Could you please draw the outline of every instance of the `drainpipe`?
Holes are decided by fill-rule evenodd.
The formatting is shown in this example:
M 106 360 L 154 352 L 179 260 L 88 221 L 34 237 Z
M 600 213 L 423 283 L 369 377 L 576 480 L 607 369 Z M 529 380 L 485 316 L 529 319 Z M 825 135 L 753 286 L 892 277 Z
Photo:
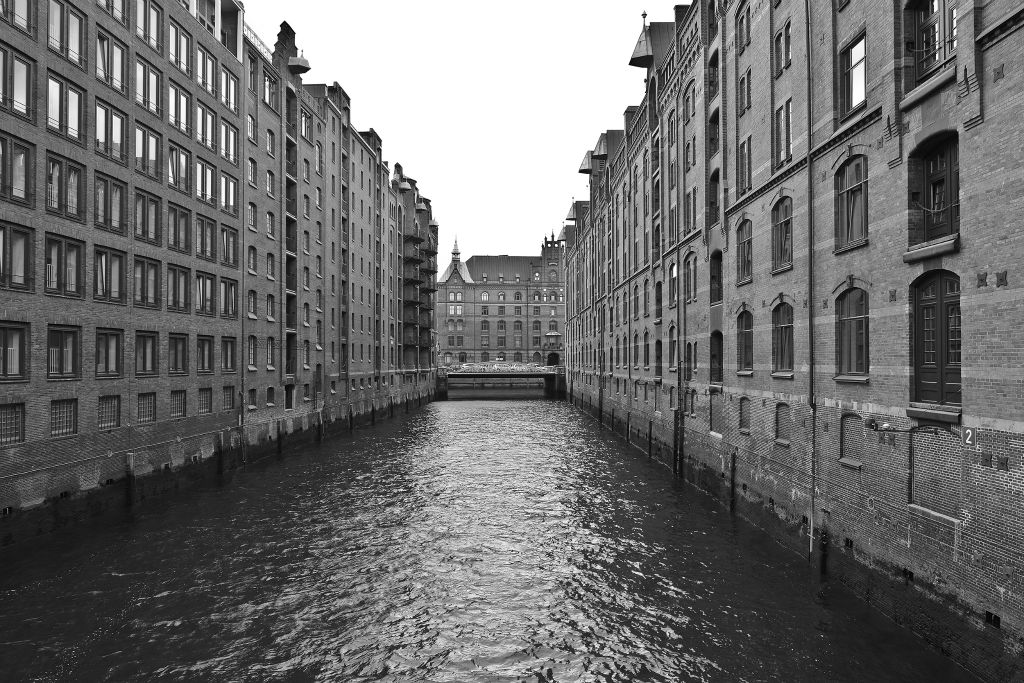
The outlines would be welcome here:
M 811 501 L 809 521 L 808 561 L 813 556 L 814 540 L 814 525 L 816 477 L 816 409 L 815 386 L 814 321 L 814 201 L 811 151 L 813 138 L 813 90 L 812 53 L 811 1 L 804 0 L 805 12 L 805 59 L 807 72 L 806 105 L 807 129 L 807 139 L 805 173 L 807 180 L 807 205 L 808 209 L 807 248 L 808 332 L 809 387 L 808 400 L 811 411 L 811 457 L 810 468 L 811 480 L 810 495 Z

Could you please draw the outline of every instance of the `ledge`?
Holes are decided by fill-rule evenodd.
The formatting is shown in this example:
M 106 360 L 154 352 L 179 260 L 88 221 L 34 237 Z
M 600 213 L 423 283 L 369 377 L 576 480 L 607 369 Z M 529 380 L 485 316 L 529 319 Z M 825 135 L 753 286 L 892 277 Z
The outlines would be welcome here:
M 790 371 L 780 371 L 778 372 L 772 372 L 771 377 L 775 379 L 787 379 L 791 380 L 794 379 L 794 372 Z
M 793 269 L 793 264 L 789 263 L 778 267 L 770 271 L 770 275 L 774 276 L 791 270 Z
M 861 461 L 850 458 L 841 457 L 838 461 L 843 467 L 860 471 L 864 467 Z
M 908 503 L 908 511 L 913 514 L 929 518 L 935 521 L 951 526 L 957 526 L 961 524 L 961 520 L 913 503 Z
M 955 66 L 955 56 L 951 64 L 947 65 L 942 72 L 936 74 L 904 96 L 899 106 L 902 112 L 918 104 L 939 89 L 948 83 L 956 80 L 957 72 Z
M 863 384 L 869 384 L 869 375 L 838 375 L 833 377 L 833 380 L 838 383 Z
M 776 438 L 774 442 L 777 446 L 789 448 L 791 443 L 788 439 L 780 439 Z
M 753 375 L 753 371 L 751 370 L 742 370 L 736 372 L 736 375 L 740 377 L 752 377 Z
M 948 253 L 953 253 L 959 251 L 960 244 L 959 233 L 951 236 L 947 236 L 917 245 L 916 245 L 903 254 L 903 261 L 906 263 L 911 263 L 933 257 Z
M 921 404 L 912 404 L 907 409 L 907 417 L 929 422 L 936 422 L 946 424 L 960 424 L 962 411 L 956 408 L 930 407 L 925 407 Z
M 867 245 L 870 241 L 866 237 L 860 240 L 854 241 L 840 247 L 834 249 L 832 253 L 836 255 L 848 252 Z

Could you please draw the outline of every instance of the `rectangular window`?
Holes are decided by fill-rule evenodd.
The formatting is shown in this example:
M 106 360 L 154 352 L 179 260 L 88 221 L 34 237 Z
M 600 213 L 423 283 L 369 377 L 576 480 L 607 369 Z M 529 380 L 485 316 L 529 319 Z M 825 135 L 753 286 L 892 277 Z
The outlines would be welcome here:
M 216 116 L 212 110 L 201 104 L 197 104 L 196 111 L 196 140 L 211 150 L 216 150 Z
M 234 216 L 238 216 L 238 183 L 236 178 L 221 172 L 220 181 L 221 209 L 227 213 Z
M 137 423 L 142 424 L 155 422 L 156 416 L 156 393 L 144 393 L 137 396 Z
M 82 243 L 59 236 L 47 234 L 45 245 L 45 288 L 47 293 L 74 296 L 81 296 L 83 292 L 84 272 L 84 247 Z
M 94 254 L 94 300 L 118 303 L 124 303 L 125 299 L 126 257 L 124 253 L 107 248 L 96 246 Z
M 204 415 L 212 413 L 212 388 L 200 388 L 198 391 L 197 414 Z
M 207 260 L 216 260 L 216 222 L 201 215 L 196 218 L 196 255 Z
M 153 178 L 159 178 L 161 140 L 157 134 L 141 125 L 136 124 L 135 131 L 135 166 L 138 171 Z
M 278 108 L 277 99 L 278 101 L 278 84 L 277 80 L 268 74 L 264 73 L 263 82 L 263 102 L 276 112 Z
M 197 272 L 195 281 L 196 291 L 196 312 L 200 314 L 213 315 L 216 313 L 215 302 L 215 280 L 214 276 L 206 273 Z
M 928 2 L 917 3 L 920 8 L 915 13 L 917 45 L 910 43 L 917 61 L 917 80 L 924 80 L 931 76 L 937 67 L 945 64 L 948 58 L 955 56 L 957 45 L 957 30 L 959 11 L 957 0 L 932 0 Z
M 227 123 L 222 118 L 220 128 L 220 152 L 221 156 L 233 164 L 237 164 L 238 160 L 238 129 Z
M 126 209 L 127 187 L 123 183 L 97 173 L 94 182 L 95 198 L 94 208 L 96 227 L 120 234 L 124 232 Z
M 168 247 L 177 251 L 188 252 L 191 241 L 191 214 L 188 210 L 173 204 L 168 204 L 167 241 Z
M 192 96 L 186 89 L 171 81 L 168 86 L 168 120 L 171 125 L 187 136 L 191 136 L 192 130 L 190 119 L 192 108 Z
M 170 396 L 170 418 L 184 418 L 187 414 L 187 394 L 185 390 L 173 390 Z
M 118 330 L 111 330 L 97 329 L 96 335 L 95 368 L 97 377 L 120 377 L 122 372 L 123 333 Z
M 29 325 L 19 323 L 1 322 L 0 327 L 0 381 L 10 381 L 28 379 L 28 337 Z
M 238 287 L 237 282 L 221 277 L 220 284 L 221 317 L 233 318 L 237 317 L 238 291 Z
M 186 74 L 191 75 L 191 48 L 192 40 L 190 35 L 173 21 L 169 23 L 168 59 L 180 70 Z
M 198 199 L 212 205 L 216 205 L 217 198 L 216 191 L 216 169 L 210 164 L 202 160 L 197 159 L 196 164 L 196 195 Z
M 161 87 L 161 73 L 147 62 L 141 59 L 136 59 L 135 86 L 135 102 L 157 115 L 161 115 L 160 101 Z
M 220 229 L 221 235 L 221 262 L 225 265 L 234 267 L 238 265 L 238 231 L 223 224 Z
M 172 334 L 169 335 L 168 356 L 168 371 L 172 374 L 184 374 L 188 372 L 188 335 Z
M 143 258 L 135 257 L 134 264 L 134 293 L 133 300 L 135 305 L 154 308 L 160 306 L 160 266 L 158 262 Z
M 59 379 L 76 378 L 80 376 L 80 328 L 50 327 L 48 331 L 48 379 Z
M 125 137 L 127 128 L 125 114 L 105 103 L 97 99 L 95 111 L 95 148 L 97 153 L 110 158 L 123 164 L 127 161 L 126 142 Z
M 841 84 L 840 115 L 846 115 L 864 103 L 866 99 L 866 37 L 862 36 L 841 52 Z
M 792 159 L 792 130 L 791 126 L 792 106 L 792 100 L 788 99 L 784 104 L 776 110 L 775 117 L 775 131 L 776 161 L 779 166 L 786 163 Z
M 196 75 L 196 79 L 198 84 L 210 93 L 216 95 L 216 78 L 217 68 L 216 61 L 206 49 L 200 46 L 197 50 Z
M 34 31 L 34 27 L 31 22 L 31 15 L 30 11 L 29 0 L 9 0 L 0 4 L 0 17 L 22 30 L 26 32 Z
M 0 109 L 5 110 L 23 117 L 28 117 L 34 114 L 33 98 L 34 94 L 33 84 L 34 62 L 26 57 L 3 45 L 0 49 Z
M 238 78 L 225 68 L 221 68 L 221 101 L 232 111 L 237 112 L 237 102 Z
M 232 384 L 228 386 L 224 386 L 222 390 L 222 410 L 231 410 L 235 408 L 235 388 Z
M 197 339 L 197 348 L 196 365 L 198 373 L 213 373 L 214 337 L 199 336 Z
M 136 35 L 144 40 L 153 49 L 159 51 L 161 47 L 160 38 L 162 34 L 161 26 L 162 14 L 161 8 L 151 0 L 136 0 L 136 12 L 135 16 L 136 26 Z
M 237 345 L 235 337 L 223 337 L 221 344 L 221 368 L 223 372 L 236 372 L 236 351 Z
M 160 200 L 154 196 L 136 190 L 134 215 L 135 229 L 135 237 L 142 240 L 158 244 L 161 238 L 161 229 Z
M 83 220 L 85 213 L 85 204 L 83 200 L 85 187 L 84 168 L 80 165 L 60 157 L 48 155 L 47 160 L 46 193 L 46 208 L 48 212 L 57 213 L 75 220 Z
M 77 399 L 64 399 L 51 401 L 50 412 L 50 435 L 53 437 L 59 437 L 77 434 L 77 410 L 78 406 Z
M 168 293 L 167 304 L 168 310 L 172 310 L 180 312 L 189 312 L 189 307 L 190 297 L 191 275 L 189 270 L 178 266 L 168 265 L 167 270 L 168 275 L 167 282 L 167 289 Z
M 5 446 L 24 442 L 25 438 L 24 420 L 25 416 L 25 408 L 24 403 L 10 403 L 0 405 L 0 446 Z
M 158 371 L 158 334 L 154 332 L 137 332 L 135 342 L 135 375 L 140 376 L 155 375 Z
M 48 45 L 51 50 L 61 55 L 73 63 L 81 65 L 85 63 L 85 52 L 83 48 L 85 17 L 70 6 L 58 0 L 49 0 L 48 7 Z
M 122 94 L 126 91 L 127 80 L 125 71 L 128 64 L 128 50 L 122 43 L 102 32 L 98 31 L 96 43 L 96 77 Z
M 6 136 L 0 133 L 0 198 L 23 204 L 31 204 L 34 200 L 33 188 L 34 160 L 34 151 L 31 146 L 15 138 Z
M 97 425 L 99 429 L 112 429 L 120 427 L 121 397 L 118 395 L 99 396 L 98 407 Z
M 171 187 L 183 192 L 189 192 L 190 184 L 191 156 L 187 151 L 174 144 L 169 144 L 167 157 L 168 161 L 168 185 Z

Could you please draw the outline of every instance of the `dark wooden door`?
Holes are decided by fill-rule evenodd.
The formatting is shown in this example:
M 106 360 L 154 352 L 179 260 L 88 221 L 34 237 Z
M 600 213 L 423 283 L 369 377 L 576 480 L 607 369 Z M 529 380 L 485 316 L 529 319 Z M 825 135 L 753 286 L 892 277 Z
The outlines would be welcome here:
M 921 402 L 961 405 L 961 319 L 959 278 L 951 273 L 940 271 L 923 279 L 915 288 L 915 319 L 914 354 L 915 400 Z

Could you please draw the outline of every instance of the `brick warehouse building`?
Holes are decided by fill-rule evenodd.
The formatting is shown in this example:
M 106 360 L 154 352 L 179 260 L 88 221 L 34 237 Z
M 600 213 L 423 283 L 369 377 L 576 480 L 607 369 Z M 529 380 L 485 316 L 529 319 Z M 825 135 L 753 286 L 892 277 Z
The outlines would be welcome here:
M 450 265 L 438 279 L 439 299 L 442 309 L 439 318 L 439 363 L 446 365 L 470 362 L 511 362 L 561 365 L 564 361 L 565 296 L 564 275 L 564 240 L 553 235 L 544 239 L 540 256 L 473 256 L 463 263 L 456 240 Z
M 242 5 L 231 0 L 178 2 L 106 0 L 76 4 L 27 0 L 0 7 L 0 376 L 0 545 L 13 538 L 4 525 L 25 510 L 136 475 L 205 460 L 222 448 L 259 447 L 290 433 L 428 398 L 434 390 L 433 308 L 438 228 L 429 202 L 396 163 L 392 174 L 375 131 L 359 133 L 350 122 L 350 98 L 339 85 L 306 85 L 301 76 L 310 69 L 286 23 L 270 49 L 245 25 Z
M 704 0 L 675 6 L 674 21 L 645 24 L 629 63 L 647 75 L 645 100 L 625 110 L 623 129 L 602 132 L 579 170 L 590 175 L 590 201 L 574 203 L 567 230 L 568 350 L 570 396 L 690 479 L 732 501 L 738 511 L 825 561 L 832 573 L 967 667 L 987 678 L 1007 679 L 1024 672 L 1024 528 L 1021 518 L 1024 377 L 1022 279 L 1013 267 L 1024 246 L 1008 227 L 1024 207 L 1024 153 L 1018 129 L 1024 74 L 1010 67 L 1022 53 L 1024 13 L 1018 2 L 990 2 L 842 2 L 829 7 L 792 0 L 715 2 Z

